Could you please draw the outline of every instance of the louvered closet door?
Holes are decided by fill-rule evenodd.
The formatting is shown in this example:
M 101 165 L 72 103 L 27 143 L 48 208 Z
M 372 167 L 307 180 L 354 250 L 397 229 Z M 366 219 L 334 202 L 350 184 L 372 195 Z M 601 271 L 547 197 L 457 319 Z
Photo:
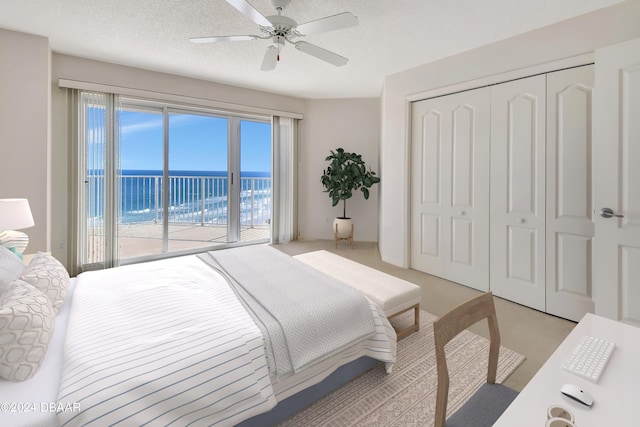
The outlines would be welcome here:
M 498 296 L 544 311 L 545 307 L 545 76 L 541 75 L 493 86 L 491 94 L 491 208 L 490 221 L 491 233 L 490 276 L 491 290 Z
M 546 262 L 546 312 L 579 322 L 586 312 L 594 312 L 593 288 L 591 275 L 594 229 L 592 191 L 592 153 L 593 147 L 592 122 L 594 66 L 590 65 L 547 74 L 547 173 Z
M 484 291 L 489 290 L 489 237 L 488 233 L 489 217 L 489 160 L 490 88 L 479 89 L 417 102 L 412 105 L 411 198 L 411 267 L 450 280 Z

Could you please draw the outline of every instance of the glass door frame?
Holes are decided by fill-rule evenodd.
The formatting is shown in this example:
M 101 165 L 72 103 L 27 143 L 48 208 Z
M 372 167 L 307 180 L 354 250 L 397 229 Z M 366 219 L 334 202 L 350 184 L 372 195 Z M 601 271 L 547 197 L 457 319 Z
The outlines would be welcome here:
M 181 255 L 237 245 L 246 243 L 241 241 L 241 208 L 240 203 L 242 187 L 241 172 L 241 143 L 240 126 L 242 121 L 250 121 L 272 125 L 272 117 L 247 114 L 222 112 L 205 108 L 169 104 L 129 97 L 121 97 L 120 102 L 120 110 L 137 110 L 162 113 L 163 129 L 163 182 L 168 184 L 162 186 L 162 205 L 163 235 L 162 252 L 157 254 L 134 256 L 124 259 L 120 259 L 120 264 L 124 265 L 132 263 L 165 257 L 169 254 L 174 255 Z M 170 114 L 183 114 L 213 117 L 227 120 L 227 239 L 225 243 L 218 245 L 205 246 L 192 250 L 169 251 L 169 221 L 170 187 L 169 183 L 170 137 Z M 270 150 L 273 156 L 273 139 L 270 143 Z M 274 172 L 271 167 L 272 184 Z M 273 213 L 273 194 L 272 196 L 272 215 Z M 273 219 L 269 226 L 273 227 Z M 271 157 L 268 164 L 272 165 Z M 258 243 L 262 241 L 250 241 Z

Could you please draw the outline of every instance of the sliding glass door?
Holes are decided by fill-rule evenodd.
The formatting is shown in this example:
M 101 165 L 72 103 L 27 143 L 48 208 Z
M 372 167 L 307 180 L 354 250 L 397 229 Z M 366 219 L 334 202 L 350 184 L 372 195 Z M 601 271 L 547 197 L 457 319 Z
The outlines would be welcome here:
M 139 256 L 160 254 L 164 251 L 162 230 L 165 223 L 163 212 L 163 151 L 163 114 L 161 109 L 157 109 L 128 106 L 120 111 L 120 179 L 118 180 L 120 197 L 120 205 L 116 222 L 119 258 L 124 259 Z
M 252 242 L 266 242 L 270 240 L 272 217 L 271 125 L 269 120 L 226 115 L 199 110 L 195 111 L 164 106 L 133 99 L 119 99 L 119 108 L 112 113 L 114 120 L 101 120 L 100 129 L 113 128 L 104 135 L 113 143 L 97 145 L 89 141 L 96 138 L 85 134 L 84 149 L 91 152 L 91 167 L 85 160 L 80 162 L 80 169 L 86 177 L 93 175 L 97 178 L 91 180 L 95 189 L 86 191 L 80 235 L 83 241 L 98 242 L 103 253 L 110 254 L 113 262 L 102 262 L 103 255 L 86 255 L 82 264 L 114 265 L 161 257 L 170 254 L 192 253 L 224 245 Z M 109 116 L 109 107 L 97 109 L 104 118 Z M 113 147 L 96 151 L 90 147 Z M 98 159 L 101 167 L 94 167 Z M 86 103 L 85 110 L 91 111 Z
M 265 122 L 244 120 L 239 120 L 239 148 L 240 184 L 238 190 L 240 192 L 239 227 L 238 239 L 242 242 L 267 239 L 270 235 L 272 219 L 272 193 L 271 146 L 271 122 Z
M 176 252 L 212 246 L 230 242 L 228 238 L 229 144 L 229 119 L 224 117 L 178 112 L 168 112 L 168 162 L 167 177 L 169 184 L 166 189 L 168 193 L 168 215 L 167 252 Z

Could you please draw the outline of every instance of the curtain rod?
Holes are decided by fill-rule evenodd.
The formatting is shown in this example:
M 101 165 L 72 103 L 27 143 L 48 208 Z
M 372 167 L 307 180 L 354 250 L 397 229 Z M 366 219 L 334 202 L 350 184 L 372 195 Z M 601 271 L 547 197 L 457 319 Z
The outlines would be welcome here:
M 303 119 L 303 114 L 299 113 L 253 106 L 238 104 L 195 97 L 138 89 L 95 83 L 86 82 L 66 79 L 58 79 L 58 87 L 63 88 L 76 89 L 103 92 L 127 96 L 132 96 L 162 101 L 174 102 L 184 104 L 211 107 L 231 111 L 254 113 L 298 119 Z

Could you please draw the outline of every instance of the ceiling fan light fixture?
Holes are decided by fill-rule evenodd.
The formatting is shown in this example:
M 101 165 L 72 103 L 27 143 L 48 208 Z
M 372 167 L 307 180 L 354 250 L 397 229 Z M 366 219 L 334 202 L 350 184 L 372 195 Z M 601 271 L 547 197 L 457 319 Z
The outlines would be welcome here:
M 275 68 L 277 63 L 279 59 L 279 54 L 278 50 L 275 46 L 271 45 L 266 49 L 261 67 L 261 71 L 271 71 Z
M 284 36 L 274 36 L 273 39 L 273 46 L 277 48 L 279 52 L 284 48 L 286 39 L 285 38 Z

